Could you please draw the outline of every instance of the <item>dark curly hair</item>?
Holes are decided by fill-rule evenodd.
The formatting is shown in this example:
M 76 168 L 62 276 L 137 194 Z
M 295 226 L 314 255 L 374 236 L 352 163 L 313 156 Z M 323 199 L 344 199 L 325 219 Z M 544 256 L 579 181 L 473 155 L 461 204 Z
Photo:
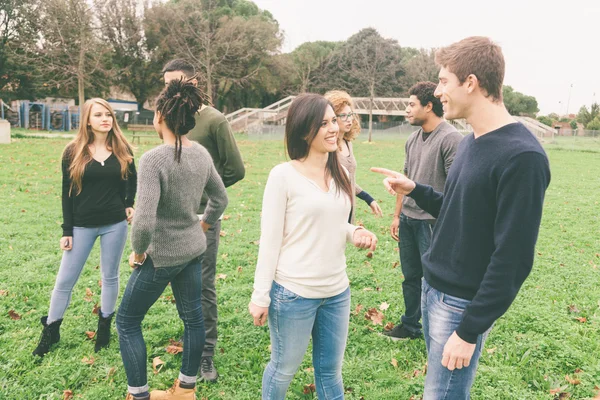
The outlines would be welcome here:
M 441 117 L 443 116 L 443 107 L 441 103 L 440 99 L 434 96 L 435 90 L 437 86 L 434 82 L 418 82 L 409 89 L 409 96 L 413 95 L 417 97 L 424 108 L 428 103 L 432 103 L 432 109 L 436 116 Z
M 164 120 L 167 126 L 176 136 L 175 153 L 175 159 L 179 162 L 181 158 L 182 145 L 181 136 L 186 134 L 196 126 L 195 115 L 201 106 L 204 97 L 200 89 L 188 80 L 178 79 L 171 81 L 162 91 L 156 101 L 156 110 Z

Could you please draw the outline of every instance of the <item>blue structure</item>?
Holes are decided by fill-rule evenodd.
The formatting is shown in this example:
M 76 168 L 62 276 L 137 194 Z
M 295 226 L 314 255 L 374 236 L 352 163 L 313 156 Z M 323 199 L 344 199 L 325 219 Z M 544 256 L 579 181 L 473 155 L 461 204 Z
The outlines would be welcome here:
M 21 102 L 19 109 L 17 111 L 19 115 L 19 126 L 25 128 L 31 128 L 31 119 L 35 114 L 36 120 L 35 129 L 54 131 L 68 131 L 79 127 L 79 113 L 72 113 L 67 105 L 52 105 L 40 102 L 31 102 L 26 100 Z

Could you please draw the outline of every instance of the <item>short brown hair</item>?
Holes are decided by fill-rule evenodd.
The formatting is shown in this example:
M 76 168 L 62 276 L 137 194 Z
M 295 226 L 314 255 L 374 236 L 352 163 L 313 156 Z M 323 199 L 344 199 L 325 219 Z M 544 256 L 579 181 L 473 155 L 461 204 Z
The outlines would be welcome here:
M 505 62 L 500 46 L 493 42 L 488 37 L 473 36 L 439 49 L 435 55 L 435 62 L 440 66 L 447 69 L 456 75 L 462 85 L 470 74 L 476 75 L 479 82 L 480 87 L 486 92 L 487 96 L 492 98 L 495 102 L 502 101 L 502 87 L 505 71 Z
M 347 105 L 351 108 L 352 112 L 354 112 L 354 108 L 351 96 L 345 91 L 339 90 L 334 90 L 326 92 L 324 96 L 327 100 L 331 102 L 333 108 L 336 115 L 339 115 L 344 107 Z M 343 139 L 350 141 L 354 140 L 360 133 L 361 129 L 360 124 L 358 117 L 353 118 L 353 123 L 350 131 L 344 134 Z

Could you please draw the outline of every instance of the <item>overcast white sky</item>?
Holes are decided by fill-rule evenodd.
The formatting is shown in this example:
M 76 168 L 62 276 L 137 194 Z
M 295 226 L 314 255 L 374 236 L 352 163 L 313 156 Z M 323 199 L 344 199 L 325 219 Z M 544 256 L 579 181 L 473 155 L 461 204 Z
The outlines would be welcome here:
M 271 12 L 285 33 L 284 52 L 288 52 L 304 42 L 320 40 L 336 41 L 344 40 L 365 27 L 374 27 L 385 37 L 396 39 L 403 46 L 431 48 L 445 46 L 468 36 L 479 35 L 488 36 L 502 46 L 507 65 L 505 83 L 520 92 L 535 96 L 542 114 L 553 112 L 565 114 L 568 108 L 569 113 L 576 113 L 583 104 L 588 106 L 594 101 L 600 101 L 600 52 L 597 47 L 600 42 L 600 0 L 505 0 L 501 1 L 477 0 L 431 0 L 427 1 L 383 0 L 253 0 L 258 6 Z M 573 87 L 569 103 L 569 93 L 571 83 Z

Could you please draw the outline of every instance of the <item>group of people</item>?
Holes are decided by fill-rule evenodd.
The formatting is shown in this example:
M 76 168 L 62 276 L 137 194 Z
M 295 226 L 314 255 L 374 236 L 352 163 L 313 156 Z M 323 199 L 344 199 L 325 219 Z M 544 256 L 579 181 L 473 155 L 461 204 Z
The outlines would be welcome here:
M 86 101 L 79 133 L 63 153 L 63 236 L 59 244 L 64 252 L 38 348 L 33 353 L 42 356 L 60 339 L 60 328 L 73 288 L 97 237 L 101 242 L 102 297 L 94 350 L 108 347 L 119 287 L 118 268 L 126 241 L 128 223 L 132 223 L 130 264 L 133 269 L 115 319 L 128 383 L 128 399 L 194 399 L 197 377 L 214 383 L 218 376 L 213 358 L 217 334 L 217 304 L 214 284 L 221 216 L 228 202 L 225 188 L 244 178 L 244 166 L 227 121 L 215 108 L 204 105 L 193 67 L 182 59 L 168 63 L 163 71 L 166 86 L 156 101 L 155 128 L 163 144 L 143 154 L 136 172 L 132 149 L 118 127 L 113 110 L 103 99 Z M 507 311 L 532 268 L 545 191 L 551 181 L 548 160 L 537 139 L 508 113 L 501 99 L 505 65 L 501 48 L 486 37 L 471 37 L 436 51 L 436 63 L 440 66 L 439 83 L 419 82 L 410 89 L 406 120 L 418 128 L 406 141 L 403 173 L 377 167 L 370 170 L 385 175 L 384 186 L 397 199 L 389 234 L 399 243 L 405 311 L 399 324 L 383 334 L 392 339 L 425 339 L 428 366 L 423 399 L 469 399 L 483 345 L 495 321 Z M 289 161 L 275 166 L 269 174 L 263 197 L 260 243 L 253 290 L 248 309 L 257 327 L 268 322 L 272 351 L 262 379 L 262 399 L 283 400 L 311 340 L 316 392 L 319 399 L 343 399 L 342 367 L 348 332 L 351 294 L 345 255 L 346 243 L 375 252 L 378 238 L 364 227 L 355 225 L 356 198 L 363 200 L 376 216 L 384 215 L 378 203 L 358 185 L 352 142 L 361 129 L 349 94 L 334 90 L 323 95 L 303 94 L 294 99 L 287 114 L 284 139 Z M 170 282 L 184 328 L 182 366 L 172 389 L 149 391 L 147 380 L 147 355 L 140 322 Z M 474 132 L 464 137 L 443 119 L 465 118 Z

